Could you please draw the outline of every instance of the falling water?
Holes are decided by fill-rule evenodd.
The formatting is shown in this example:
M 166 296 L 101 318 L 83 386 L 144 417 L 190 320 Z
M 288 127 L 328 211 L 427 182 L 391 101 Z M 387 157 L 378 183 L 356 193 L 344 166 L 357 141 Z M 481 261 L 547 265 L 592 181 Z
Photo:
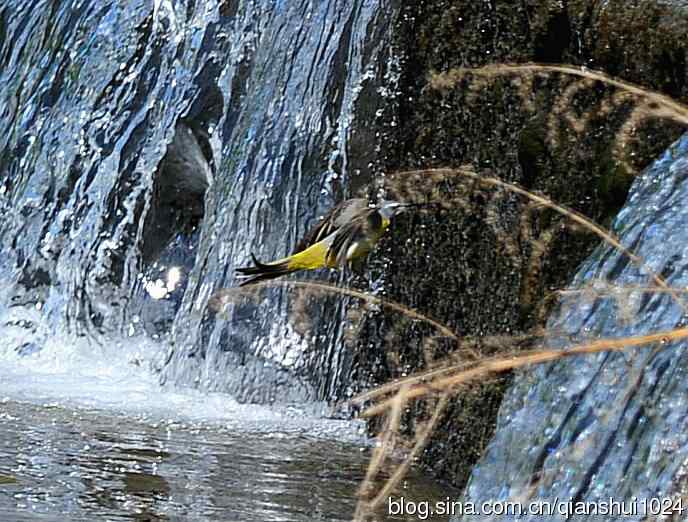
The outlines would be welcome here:
M 375 141 L 366 139 L 386 72 L 391 8 L 378 2 L 219 2 L 103 4 L 85 1 L 69 4 L 16 2 L 1 8 L 3 33 L 1 89 L 2 205 L 6 218 L 0 226 L 3 248 L 0 271 L 5 288 L 2 312 L 18 343 L 10 349 L 20 354 L 40 352 L 52 336 L 65 334 L 97 340 L 147 337 L 170 345 L 164 362 L 156 361 L 165 383 L 227 391 L 238 399 L 262 402 L 332 398 L 345 376 L 347 362 L 336 350 L 342 299 L 323 301 L 308 331 L 297 331 L 287 318 L 290 296 L 274 290 L 254 302 L 239 303 L 220 317 L 209 316 L 204 309 L 209 295 L 220 286 L 234 284 L 233 267 L 247 263 L 252 250 L 265 259 L 285 254 L 309 225 L 346 191 L 341 180 L 359 184 L 367 179 Z M 357 142 L 356 154 L 349 153 L 352 139 Z

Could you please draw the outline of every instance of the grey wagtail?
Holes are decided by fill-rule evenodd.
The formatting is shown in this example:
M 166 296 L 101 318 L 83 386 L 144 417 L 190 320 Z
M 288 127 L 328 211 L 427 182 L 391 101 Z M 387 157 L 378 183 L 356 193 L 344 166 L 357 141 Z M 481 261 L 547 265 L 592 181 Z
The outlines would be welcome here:
M 255 266 L 236 268 L 241 277 L 240 286 L 247 285 L 279 277 L 296 271 L 317 269 L 325 267 L 332 268 L 346 264 L 355 269 L 360 268 L 360 264 L 378 241 L 390 224 L 390 219 L 410 207 L 422 206 L 423 204 L 384 201 L 376 207 L 370 207 L 366 198 L 347 199 L 336 206 L 312 229 L 304 237 L 298 244 L 290 256 L 267 263 L 260 262 L 252 252 L 251 256 Z

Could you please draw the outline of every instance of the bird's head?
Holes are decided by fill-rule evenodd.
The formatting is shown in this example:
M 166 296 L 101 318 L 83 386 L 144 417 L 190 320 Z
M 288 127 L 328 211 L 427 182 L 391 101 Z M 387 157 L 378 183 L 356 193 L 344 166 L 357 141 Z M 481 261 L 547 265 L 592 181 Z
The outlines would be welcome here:
M 410 208 L 420 206 L 419 204 L 411 203 L 404 203 L 391 200 L 383 200 L 378 207 L 378 211 L 384 218 L 389 219 L 401 213 Z

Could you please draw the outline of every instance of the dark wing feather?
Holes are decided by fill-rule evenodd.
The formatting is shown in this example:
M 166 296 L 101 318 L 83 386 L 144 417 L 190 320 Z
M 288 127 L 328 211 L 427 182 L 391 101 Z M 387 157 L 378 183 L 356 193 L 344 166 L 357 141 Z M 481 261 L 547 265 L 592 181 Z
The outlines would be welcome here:
M 322 220 L 306 233 L 306 235 L 301 239 L 292 252 L 292 255 L 304 250 L 328 236 L 351 221 L 355 214 L 369 207 L 366 199 L 350 199 L 342 202 L 334 207 L 324 216 Z
M 259 261 L 253 253 L 250 253 L 255 266 L 249 267 L 242 267 L 235 269 L 240 275 L 240 281 L 239 286 L 244 286 L 255 283 L 280 277 L 295 271 L 289 268 L 287 261 L 276 263 L 263 263 Z
M 339 229 L 328 251 L 328 257 L 335 257 L 339 265 L 343 264 L 346 259 L 346 255 L 349 248 L 355 242 L 366 238 L 369 234 L 368 228 L 371 226 L 371 218 L 377 213 L 377 209 L 369 209 Z

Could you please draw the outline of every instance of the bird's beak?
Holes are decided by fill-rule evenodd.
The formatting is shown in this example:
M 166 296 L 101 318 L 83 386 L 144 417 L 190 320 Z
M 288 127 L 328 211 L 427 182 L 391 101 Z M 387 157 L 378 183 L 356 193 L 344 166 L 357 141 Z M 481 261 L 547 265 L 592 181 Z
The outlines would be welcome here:
M 422 205 L 415 203 L 401 203 L 393 209 L 393 215 L 395 216 L 400 214 L 411 208 L 414 208 Z
M 402 212 L 408 209 L 415 208 L 419 208 L 426 207 L 432 205 L 429 203 L 405 203 L 399 206 L 399 212 Z

